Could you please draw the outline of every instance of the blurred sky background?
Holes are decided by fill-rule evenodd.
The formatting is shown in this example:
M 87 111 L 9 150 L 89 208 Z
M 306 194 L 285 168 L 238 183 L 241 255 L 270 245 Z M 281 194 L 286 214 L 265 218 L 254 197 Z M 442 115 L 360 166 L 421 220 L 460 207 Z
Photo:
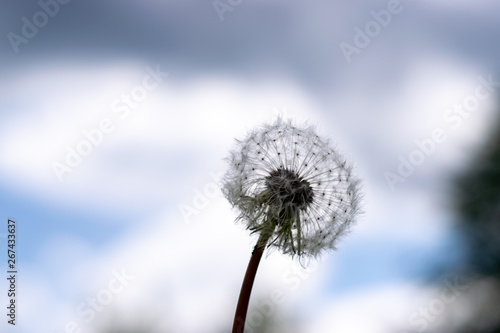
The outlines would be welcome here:
M 211 0 L 77 1 L 2 1 L 0 7 L 0 181 L 1 254 L 6 252 L 7 217 L 18 221 L 18 323 L 14 329 L 6 324 L 7 282 L 0 283 L 2 332 L 35 333 L 89 332 L 148 332 L 229 333 L 239 290 L 255 238 L 233 222 L 237 215 L 215 186 L 226 166 L 224 159 L 234 141 L 259 124 L 273 120 L 278 114 L 315 125 L 322 135 L 332 138 L 351 161 L 364 182 L 366 212 L 339 248 L 305 270 L 297 263 L 275 251 L 260 263 L 248 316 L 257 332 L 326 333 L 447 332 L 464 317 L 451 310 L 460 300 L 446 305 L 446 312 L 426 324 L 411 319 L 421 306 L 429 306 L 457 276 L 451 268 L 463 258 L 449 202 L 449 179 L 471 161 L 472 151 L 484 141 L 498 112 L 496 86 L 469 115 L 447 120 L 448 109 L 474 95 L 482 80 L 500 81 L 500 2 L 493 0 L 401 0 L 398 11 L 348 62 L 340 44 L 355 44 L 356 31 L 375 19 L 371 11 L 387 10 L 390 1 L 219 1 L 220 14 Z M 384 173 L 397 173 L 400 155 L 407 159 L 418 147 L 415 140 L 428 140 L 439 127 L 446 137 L 405 180 L 390 188 Z M 86 137 L 83 132 L 97 129 L 105 118 L 112 128 L 79 164 L 59 180 L 53 168 L 54 161 L 66 164 L 68 149 L 76 149 Z M 122 97 L 139 91 L 145 77 L 154 69 L 169 74 L 158 77 L 158 84 L 125 113 Z M 130 278 L 116 295 L 106 290 L 116 275 L 124 271 Z M 283 294 L 283 302 L 269 306 L 270 296 L 276 292 Z M 94 311 L 88 300 L 100 298 Z M 5 274 L 6 256 L 2 255 L 1 266 Z M 27 27 L 36 20 L 36 31 Z M 429 284 L 429 276 L 441 277 Z

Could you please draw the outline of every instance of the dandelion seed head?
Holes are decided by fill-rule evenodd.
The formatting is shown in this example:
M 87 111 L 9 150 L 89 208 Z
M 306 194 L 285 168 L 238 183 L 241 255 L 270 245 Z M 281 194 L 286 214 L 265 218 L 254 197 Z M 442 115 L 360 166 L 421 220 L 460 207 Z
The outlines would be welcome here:
M 250 132 L 244 140 L 236 140 L 236 145 L 228 156 L 229 167 L 223 178 L 222 187 L 224 195 L 240 213 L 237 220 L 253 232 L 267 232 L 272 234 L 268 246 L 280 249 L 284 253 L 300 256 L 315 257 L 324 251 L 335 249 L 339 239 L 346 234 L 360 212 L 361 191 L 359 179 L 353 174 L 352 168 L 327 139 L 318 136 L 312 126 L 297 127 L 291 121 L 278 118 L 274 123 L 265 125 L 261 128 Z

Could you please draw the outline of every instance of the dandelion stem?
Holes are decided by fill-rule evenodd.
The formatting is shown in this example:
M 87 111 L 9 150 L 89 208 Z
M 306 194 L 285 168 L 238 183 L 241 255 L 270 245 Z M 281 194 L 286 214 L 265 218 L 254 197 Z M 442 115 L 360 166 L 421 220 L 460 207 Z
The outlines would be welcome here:
M 249 301 L 256 273 L 264 250 L 269 239 L 273 232 L 267 232 L 263 230 L 255 246 L 246 271 L 239 297 L 234 320 L 232 333 L 243 333 L 244 331 L 246 317 L 248 309 Z

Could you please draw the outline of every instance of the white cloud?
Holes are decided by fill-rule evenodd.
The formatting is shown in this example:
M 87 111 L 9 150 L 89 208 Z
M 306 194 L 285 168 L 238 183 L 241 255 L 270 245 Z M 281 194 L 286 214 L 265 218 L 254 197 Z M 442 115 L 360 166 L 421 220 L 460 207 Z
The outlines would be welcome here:
M 110 110 L 113 102 L 124 93 L 130 93 L 146 74 L 145 67 L 134 64 L 125 64 L 115 67 L 46 67 L 50 69 L 34 69 L 15 79 L 8 87 L 5 81 L 2 85 L 6 94 L 1 103 L 12 111 L 2 117 L 0 148 L 3 154 L 0 169 L 8 183 L 17 190 L 41 197 L 48 202 L 58 201 L 73 206 L 83 205 L 116 209 L 141 209 L 156 207 L 163 202 L 175 201 L 175 197 L 205 180 L 208 172 L 221 167 L 221 160 L 235 136 L 241 136 L 248 129 L 273 117 L 276 109 L 286 107 L 289 113 L 300 115 L 304 118 L 317 112 L 315 105 L 304 92 L 292 84 L 283 82 L 251 84 L 227 77 L 205 77 L 193 83 L 178 84 L 175 77 L 169 75 L 158 89 L 151 91 L 146 99 L 124 120 Z M 96 128 L 103 118 L 111 118 L 115 129 L 103 139 L 71 174 L 63 174 L 64 183 L 59 183 L 51 166 L 53 161 L 64 163 L 67 153 L 66 146 L 76 149 L 77 144 L 85 139 L 81 131 Z M 181 192 L 172 192 L 173 187 Z
M 376 288 L 371 288 L 348 294 L 336 299 L 332 299 L 323 303 L 321 313 L 316 317 L 307 332 L 323 333 L 338 332 L 367 333 L 373 333 L 400 332 L 401 329 L 410 329 L 408 321 L 409 316 L 416 310 L 426 296 L 433 293 L 431 288 L 420 288 L 414 285 L 408 283 L 399 285 L 383 286 Z
M 173 326 L 176 332 L 204 332 L 206 328 L 230 324 L 244 271 L 252 248 L 252 241 L 245 231 L 233 225 L 234 215 L 221 197 L 215 198 L 187 226 L 178 209 L 179 203 L 191 204 L 195 188 L 202 189 L 210 179 L 209 172 L 225 168 L 222 160 L 235 137 L 241 137 L 249 129 L 275 115 L 274 109 L 284 107 L 300 121 L 309 118 L 323 130 L 332 128 L 315 104 L 300 88 L 288 83 L 246 83 L 225 77 L 207 77 L 185 85 L 177 84 L 173 75 L 150 95 L 131 117 L 122 121 L 110 111 L 111 103 L 124 92 L 128 92 L 142 79 L 144 66 L 134 64 L 110 69 L 96 68 L 62 69 L 27 73 L 6 90 L 7 94 L 0 103 L 13 103 L 13 109 L 27 108 L 21 114 L 3 116 L 0 135 L 0 148 L 4 155 L 0 163 L 0 173 L 10 176 L 6 181 L 13 187 L 51 203 L 59 201 L 74 207 L 142 210 L 154 206 L 169 205 L 162 216 L 153 221 L 139 221 L 127 234 L 98 254 L 91 251 L 76 237 L 62 236 L 68 256 L 76 254 L 79 264 L 70 272 L 56 266 L 51 268 L 66 283 L 59 286 L 45 286 L 30 274 L 33 286 L 40 286 L 39 295 L 54 294 L 54 298 L 47 297 L 50 310 L 58 309 L 70 317 L 61 319 L 61 325 L 75 316 L 74 312 L 79 303 L 94 295 L 109 281 L 111 270 L 124 268 L 137 278 L 117 297 L 109 309 L 117 309 L 132 321 L 138 314 L 136 309 L 155 315 Z M 311 304 L 313 297 L 325 304 L 311 332 L 347 331 L 352 332 L 386 332 L 388 324 L 401 324 L 412 311 L 419 288 L 409 284 L 349 294 L 333 302 L 322 299 L 321 288 L 325 288 L 326 267 L 321 269 L 300 285 L 304 287 L 295 292 L 283 281 L 283 274 L 292 269 L 290 259 L 277 254 L 263 259 L 253 294 L 265 298 L 272 288 L 283 288 L 290 300 L 282 308 L 294 308 L 294 304 Z M 434 204 L 419 192 L 406 191 L 393 201 L 374 179 L 368 179 L 370 211 L 355 232 L 360 232 L 360 237 L 394 237 L 424 246 L 438 242 L 443 230 L 436 226 Z M 81 138 L 81 130 L 95 127 L 104 116 L 115 120 L 116 128 L 62 184 L 58 183 L 50 167 L 52 160 L 64 158 L 64 145 L 75 145 Z M 395 106 L 403 106 L 413 99 L 419 100 L 408 112 L 417 120 L 420 111 L 444 103 L 439 92 L 426 101 L 427 84 L 431 79 L 426 73 Z M 445 71 L 439 75 L 447 97 L 460 96 L 463 86 Z M 393 142 L 385 135 L 385 127 L 371 130 L 373 140 L 380 140 L 387 151 L 393 151 Z M 57 261 L 56 250 L 49 243 L 43 253 L 53 253 L 46 257 Z M 92 323 L 93 330 L 111 313 L 103 311 L 102 318 Z M 393 132 L 404 138 L 408 129 L 403 126 Z M 31 96 L 36 103 L 23 99 L 22 95 Z M 72 286 L 76 287 L 74 293 L 64 294 Z M 75 278 L 75 271 L 83 273 L 81 278 Z M 389 114 L 397 114 L 395 107 Z

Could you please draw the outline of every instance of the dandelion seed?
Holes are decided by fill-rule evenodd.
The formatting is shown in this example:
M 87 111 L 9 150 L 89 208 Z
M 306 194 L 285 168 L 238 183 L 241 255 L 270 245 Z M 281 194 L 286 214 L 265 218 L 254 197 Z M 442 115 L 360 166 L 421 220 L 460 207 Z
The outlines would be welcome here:
M 222 189 L 225 196 L 231 204 L 240 211 L 237 221 L 244 224 L 251 232 L 261 234 L 253 253 L 245 276 L 234 322 L 233 333 L 242 332 L 245 320 L 251 288 L 259 262 L 265 247 L 278 249 L 287 254 L 300 257 L 316 257 L 324 251 L 335 249 L 339 239 L 346 234 L 360 212 L 360 182 L 352 173 L 352 168 L 332 146 L 329 140 L 319 137 L 311 126 L 301 128 L 293 126 L 292 122 L 278 118 L 274 123 L 264 125 L 262 129 L 251 132 L 244 140 L 238 141 L 228 158 L 230 166 L 223 178 Z
M 291 122 L 278 118 L 275 122 L 249 134 L 246 139 L 239 141 L 229 157 L 230 165 L 237 164 L 237 168 L 229 167 L 223 179 L 223 192 L 231 204 L 239 209 L 240 213 L 238 220 L 246 225 L 248 229 L 254 232 L 266 231 L 271 234 L 268 246 L 277 248 L 286 253 L 299 256 L 316 256 L 325 250 L 334 249 L 339 239 L 346 233 L 360 211 L 360 181 L 352 175 L 352 167 L 347 164 L 342 156 L 334 149 L 329 141 L 318 136 L 312 127 L 301 128 L 293 126 Z M 321 242 L 321 246 L 317 245 L 317 234 L 319 230 L 330 231 L 330 236 Z M 334 216 L 341 220 L 342 224 L 330 223 Z M 301 227 L 293 230 L 291 226 L 295 223 Z M 262 158 L 257 155 L 263 155 L 268 158 L 264 163 Z M 307 218 L 316 223 L 306 222 Z

